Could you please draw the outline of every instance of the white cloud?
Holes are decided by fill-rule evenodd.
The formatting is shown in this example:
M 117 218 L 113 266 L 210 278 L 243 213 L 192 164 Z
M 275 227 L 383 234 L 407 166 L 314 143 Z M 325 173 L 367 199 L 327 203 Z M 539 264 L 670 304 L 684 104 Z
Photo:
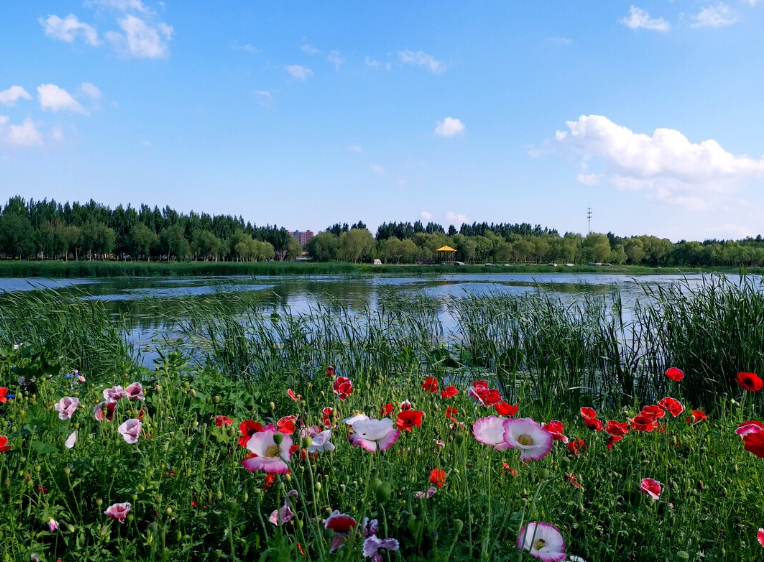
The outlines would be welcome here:
M 459 134 L 464 133 L 465 130 L 465 126 L 458 118 L 446 117 L 443 121 L 438 121 L 435 129 L 434 134 L 438 136 L 449 137 Z
M 617 125 L 604 116 L 584 115 L 577 120 L 565 122 L 570 131 L 557 131 L 555 138 L 559 146 L 581 155 L 585 160 L 602 159 L 606 174 L 579 174 L 579 181 L 586 183 L 603 180 L 622 190 L 645 190 L 650 198 L 692 209 L 704 209 L 742 187 L 748 179 L 764 176 L 764 158 L 756 160 L 746 156 L 736 156 L 726 151 L 714 140 L 706 140 L 698 144 L 692 143 L 678 130 L 663 128 L 656 129 L 652 136 L 636 133 L 625 127 Z
M 327 57 L 327 61 L 335 66 L 335 70 L 339 70 L 340 66 L 346 61 L 337 50 L 330 52 Z
M 124 34 L 113 31 L 107 32 L 106 37 L 121 50 L 136 58 L 166 58 L 169 54 L 169 46 L 167 42 L 171 40 L 174 29 L 163 22 L 156 24 L 150 24 L 135 15 L 129 14 L 117 21 Z
M 425 221 L 431 221 L 431 220 L 433 216 L 431 212 L 425 210 L 420 213 L 420 218 Z
M 288 73 L 294 78 L 298 80 L 305 80 L 313 75 L 313 71 L 309 68 L 298 65 L 290 65 L 285 67 Z
M 404 187 L 407 185 L 407 181 L 405 177 L 401 176 L 399 176 L 396 181 L 397 185 L 400 187 Z
M 385 174 L 385 170 L 384 169 L 381 165 L 374 163 L 370 163 L 369 165 L 373 172 L 380 176 Z
M 271 105 L 272 101 L 272 96 L 270 92 L 266 90 L 256 90 L 252 92 L 258 104 L 263 106 L 267 106 Z
M 360 153 L 362 152 L 362 147 L 357 145 L 352 145 L 348 147 L 349 152 L 350 151 Z
M 43 28 L 45 34 L 49 37 L 70 43 L 74 41 L 76 37 L 80 36 L 90 45 L 95 46 L 99 44 L 96 29 L 87 23 L 81 22 L 74 14 L 70 14 L 65 18 L 61 18 L 55 15 L 49 15 L 46 19 L 40 18 L 39 21 Z
M 586 185 L 594 186 L 599 184 L 603 177 L 603 174 L 593 174 L 595 173 L 589 174 L 579 173 L 577 176 L 577 181 Z
M 321 52 L 320 50 L 306 43 L 305 43 L 300 46 L 301 50 L 306 53 L 312 56 L 313 56 Z
M 51 136 L 55 141 L 59 142 L 63 140 L 64 138 L 63 131 L 60 126 L 55 126 L 53 130 L 51 132 Z
M 42 84 L 37 89 L 39 102 L 43 111 L 50 110 L 56 112 L 60 110 L 68 110 L 87 115 L 85 110 L 67 91 L 53 84 Z
M 234 41 L 231 44 L 231 49 L 236 50 L 243 51 L 254 54 L 258 54 L 262 52 L 262 50 L 249 43 L 241 45 Z
M 0 115 L 0 125 L 4 125 L 8 120 L 9 119 L 8 116 Z
M 744 0 L 745 2 L 751 6 L 755 6 L 758 2 L 760 0 Z
M 452 211 L 448 211 L 445 215 L 447 221 L 455 226 L 461 226 L 461 224 L 468 223 L 469 221 L 468 217 L 464 214 L 456 213 Z
M 562 45 L 568 45 L 572 44 L 573 41 L 571 39 L 563 37 L 550 37 L 546 39 L 547 42 L 554 43 Z
M 375 69 L 381 68 L 385 68 L 385 70 L 391 70 L 391 63 L 384 63 L 367 56 L 364 58 L 364 63 L 367 67 Z
M 446 65 L 441 61 L 439 61 L 430 55 L 422 51 L 418 51 L 414 52 L 407 49 L 399 52 L 399 58 L 402 63 L 407 64 L 424 67 L 434 74 L 438 74 L 444 72 L 446 69 Z
M 93 84 L 87 82 L 83 82 L 81 86 L 81 91 L 87 96 L 94 100 L 98 100 L 102 96 L 100 89 Z
M 21 147 L 28 147 L 43 144 L 42 137 L 38 131 L 33 121 L 29 118 L 27 118 L 22 125 L 10 125 L 7 140 L 12 146 Z
M 22 99 L 31 100 L 32 98 L 30 94 L 21 86 L 14 85 L 8 89 L 0 92 L 0 104 L 13 107 L 18 99 Z
M 709 6 L 702 8 L 698 15 L 693 17 L 693 22 L 690 26 L 695 28 L 710 27 L 716 28 L 730 25 L 738 21 L 738 17 L 732 13 L 729 7 L 723 3 L 719 3 L 714 6 Z
M 641 9 L 636 6 L 632 5 L 630 9 L 629 17 L 625 17 L 620 20 L 621 23 L 632 29 L 637 29 L 641 28 L 661 32 L 666 32 L 670 30 L 670 24 L 662 18 L 651 18 L 646 10 Z

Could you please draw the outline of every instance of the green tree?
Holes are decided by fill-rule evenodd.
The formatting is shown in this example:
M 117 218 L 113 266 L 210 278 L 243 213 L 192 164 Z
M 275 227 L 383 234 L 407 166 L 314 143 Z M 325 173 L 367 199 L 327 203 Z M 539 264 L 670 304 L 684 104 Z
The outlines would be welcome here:
M 152 248 L 154 248 L 158 245 L 159 239 L 157 235 L 153 230 L 142 223 L 137 223 L 132 228 L 129 235 L 128 251 L 137 258 L 142 255 L 146 257 L 146 261 L 150 261 Z
M 366 229 L 353 228 L 347 232 L 343 232 L 339 238 L 339 255 L 342 260 L 356 263 L 361 259 L 370 257 L 375 244 L 373 235 Z
M 321 232 L 308 241 L 306 248 L 309 254 L 314 260 L 323 262 L 334 261 L 339 258 L 339 238 L 330 232 Z

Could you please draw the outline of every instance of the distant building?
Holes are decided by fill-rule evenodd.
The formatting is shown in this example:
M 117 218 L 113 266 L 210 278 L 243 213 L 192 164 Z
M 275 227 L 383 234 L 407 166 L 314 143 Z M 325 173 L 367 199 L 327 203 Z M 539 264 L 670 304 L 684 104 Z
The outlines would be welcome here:
M 300 245 L 303 246 L 310 240 L 315 236 L 314 232 L 310 230 L 304 231 L 294 231 L 289 233 L 295 238 L 296 238 Z

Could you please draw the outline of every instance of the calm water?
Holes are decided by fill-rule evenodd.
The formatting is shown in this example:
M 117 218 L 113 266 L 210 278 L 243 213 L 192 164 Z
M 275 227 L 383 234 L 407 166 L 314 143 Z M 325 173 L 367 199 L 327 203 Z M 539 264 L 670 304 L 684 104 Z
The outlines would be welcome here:
M 442 300 L 440 318 L 446 332 L 454 323 L 446 308 L 446 301 L 470 294 L 519 294 L 530 291 L 543 291 L 559 295 L 566 300 L 574 300 L 586 294 L 607 296 L 617 288 L 627 308 L 634 299 L 643 297 L 642 283 L 667 285 L 685 281 L 691 286 L 702 281 L 702 275 L 665 275 L 634 278 L 620 275 L 592 274 L 494 274 L 482 275 L 442 275 L 430 277 L 374 277 L 352 278 L 342 276 L 280 277 L 200 277 L 171 279 L 163 278 L 69 279 L 46 280 L 38 279 L 0 278 L 0 292 L 17 291 L 53 290 L 73 298 L 94 299 L 102 301 L 115 321 L 124 323 L 129 339 L 144 351 L 142 360 L 148 364 L 154 356 L 152 343 L 158 338 L 174 336 L 169 329 L 174 320 L 183 317 L 186 298 L 200 298 L 220 292 L 247 292 L 258 301 L 266 312 L 288 309 L 295 313 L 303 312 L 318 304 L 341 303 L 353 311 L 376 306 L 381 296 L 392 291 L 402 291 L 411 295 L 419 294 Z M 740 276 L 727 276 L 735 282 Z

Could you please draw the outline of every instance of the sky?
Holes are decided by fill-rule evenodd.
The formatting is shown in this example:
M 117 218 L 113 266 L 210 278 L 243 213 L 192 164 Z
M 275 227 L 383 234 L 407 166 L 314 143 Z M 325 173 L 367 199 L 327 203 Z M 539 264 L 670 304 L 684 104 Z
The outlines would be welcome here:
M 13 195 L 39 199 L 171 207 L 177 210 L 238 215 L 257 225 L 274 224 L 293 230 L 322 230 L 334 223 L 364 221 L 373 232 L 381 222 L 423 220 L 447 225 L 475 221 L 540 224 L 564 232 L 588 232 L 587 209 L 592 207 L 591 231 L 627 236 L 646 234 L 677 240 L 729 239 L 764 234 L 764 33 L 764 0 L 648 0 L 633 4 L 611 0 L 537 0 L 526 2 L 501 0 L 337 1 L 201 0 L 5 0 L 0 3 L 0 205 Z

